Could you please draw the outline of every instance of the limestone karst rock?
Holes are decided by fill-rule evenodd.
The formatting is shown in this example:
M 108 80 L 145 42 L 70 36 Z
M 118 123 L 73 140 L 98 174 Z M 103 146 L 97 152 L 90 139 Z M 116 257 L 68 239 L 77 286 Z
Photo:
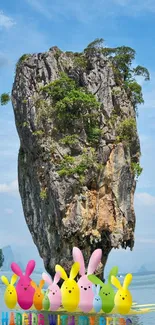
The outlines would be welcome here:
M 140 154 L 140 146 L 136 128 L 128 145 L 119 135 L 120 126 L 127 121 L 136 121 L 135 110 L 125 90 L 117 81 L 112 67 L 108 59 L 101 53 L 88 56 L 83 61 L 87 59 L 86 66 L 78 64 L 78 59 L 83 58 L 70 53 L 61 52 L 57 47 L 53 47 L 47 52 L 26 56 L 18 63 L 12 94 L 12 99 L 15 116 L 16 125 L 20 140 L 20 147 L 18 161 L 18 167 L 19 187 L 25 219 L 34 242 L 38 249 L 40 255 L 43 259 L 46 270 L 52 275 L 54 271 L 55 264 L 59 263 L 67 269 L 72 261 L 72 247 L 77 246 L 82 249 L 87 261 L 94 248 L 103 248 L 103 265 L 106 261 L 111 248 L 128 247 L 133 248 L 134 240 L 135 216 L 133 202 L 136 183 L 133 169 L 131 168 L 132 162 L 138 163 Z M 100 105 L 96 118 L 98 120 L 100 131 L 94 145 L 88 139 L 82 117 L 76 120 L 67 131 L 58 126 L 53 112 L 50 89 L 45 86 L 60 78 L 60 72 L 64 72 L 68 77 L 75 81 L 81 91 L 86 89 L 95 96 Z M 82 156 L 85 160 L 85 167 L 81 173 L 76 167 Z M 88 113 L 96 114 L 97 108 Z M 86 114 L 84 106 L 82 115 Z M 69 134 L 70 141 L 66 142 Z M 66 141 L 61 141 L 65 136 Z M 67 161 L 63 162 L 68 157 Z

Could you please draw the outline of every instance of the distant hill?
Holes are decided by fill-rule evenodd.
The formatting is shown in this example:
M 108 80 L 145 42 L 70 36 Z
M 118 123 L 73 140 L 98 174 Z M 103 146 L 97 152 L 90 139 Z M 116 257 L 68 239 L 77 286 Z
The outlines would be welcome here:
M 1 271 L 8 271 L 10 270 L 10 266 L 12 262 L 16 262 L 20 267 L 23 271 L 23 266 L 21 262 L 18 259 L 16 255 L 13 251 L 10 245 L 3 247 L 2 250 L 4 256 L 4 260 L 3 265 L 1 269 Z
M 138 271 L 138 273 L 145 273 L 149 272 L 146 267 L 145 265 L 142 265 Z

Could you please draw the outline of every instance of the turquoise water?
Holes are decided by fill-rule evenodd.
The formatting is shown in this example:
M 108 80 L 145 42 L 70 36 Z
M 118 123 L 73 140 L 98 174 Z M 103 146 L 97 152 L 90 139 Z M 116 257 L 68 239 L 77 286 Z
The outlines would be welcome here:
M 133 279 L 132 283 L 130 286 L 130 290 L 132 294 L 133 300 L 133 301 L 138 303 L 139 304 L 155 304 L 155 275 L 149 275 L 147 276 L 134 276 Z M 130 317 L 131 318 L 134 325 L 155 325 L 155 312 L 153 312 L 143 315 L 134 316 Z M 3 285 L 1 281 L 0 284 L 0 316 L 2 311 L 8 311 L 8 310 L 4 303 L 3 297 L 5 289 L 5 285 Z M 33 279 L 38 284 L 41 277 L 39 274 L 34 274 Z M 2 274 L 7 276 L 10 280 L 11 274 L 10 272 L 5 272 L 1 273 L 0 271 L 0 277 Z

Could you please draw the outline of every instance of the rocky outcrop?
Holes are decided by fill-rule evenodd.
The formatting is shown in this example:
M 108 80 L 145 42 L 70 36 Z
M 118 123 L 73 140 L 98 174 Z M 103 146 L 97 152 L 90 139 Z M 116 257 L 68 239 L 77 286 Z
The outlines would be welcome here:
M 133 202 L 136 183 L 133 169 L 131 168 L 132 162 L 137 163 L 139 159 L 139 141 L 136 129 L 128 145 L 119 135 L 119 131 L 122 121 L 135 120 L 135 111 L 129 98 L 123 87 L 117 83 L 111 64 L 101 53 L 87 57 L 87 65 L 83 67 L 76 63 L 74 54 L 61 52 L 57 47 L 53 47 L 47 53 L 25 56 L 17 66 L 16 74 L 12 94 L 12 99 L 17 130 L 20 138 L 20 146 L 18 164 L 19 187 L 25 219 L 40 255 L 43 259 L 46 270 L 53 275 L 55 263 L 59 263 L 68 269 L 72 260 L 72 247 L 77 246 L 83 250 L 86 260 L 95 248 L 103 248 L 103 265 L 106 261 L 111 248 L 128 247 L 133 248 L 134 240 L 135 216 Z M 71 78 L 76 81 L 79 87 L 84 87 L 95 96 L 100 105 L 100 125 L 101 133 L 97 143 L 92 149 L 87 139 L 86 133 L 82 124 L 76 121 L 75 131 L 78 135 L 78 140 L 69 145 L 61 142 L 63 130 L 56 128 L 55 121 L 50 114 L 51 104 L 48 93 L 42 94 L 41 88 L 60 78 L 59 72 L 64 72 Z M 58 172 L 58 167 L 64 155 L 69 155 L 77 161 L 84 151 L 88 158 L 88 166 L 82 179 L 78 174 L 62 175 Z M 99 168 L 93 170 L 92 161 L 96 162 Z

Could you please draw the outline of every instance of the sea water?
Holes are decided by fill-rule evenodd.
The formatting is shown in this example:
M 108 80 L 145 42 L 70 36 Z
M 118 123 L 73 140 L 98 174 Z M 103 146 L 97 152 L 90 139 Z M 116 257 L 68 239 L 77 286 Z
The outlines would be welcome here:
M 137 303 L 138 305 L 149 304 L 155 304 L 155 275 L 151 275 L 143 276 L 139 275 L 141 276 L 133 276 L 132 284 L 131 284 L 129 288 L 131 292 L 133 299 L 133 301 Z M 155 312 L 152 312 L 147 314 L 141 315 L 132 316 L 128 317 L 132 320 L 132 324 L 137 325 L 155 325 Z M 3 310 L 4 311 L 8 311 L 7 307 L 5 305 L 3 296 L 4 294 L 5 289 L 5 285 L 0 281 L 0 316 Z M 36 274 L 33 275 L 33 280 L 38 284 L 40 280 L 42 275 Z M 12 274 L 10 273 L 12 272 L 0 272 L 0 276 L 3 275 L 7 276 L 10 280 Z M 123 277 L 122 280 L 120 277 L 120 281 L 123 281 Z

